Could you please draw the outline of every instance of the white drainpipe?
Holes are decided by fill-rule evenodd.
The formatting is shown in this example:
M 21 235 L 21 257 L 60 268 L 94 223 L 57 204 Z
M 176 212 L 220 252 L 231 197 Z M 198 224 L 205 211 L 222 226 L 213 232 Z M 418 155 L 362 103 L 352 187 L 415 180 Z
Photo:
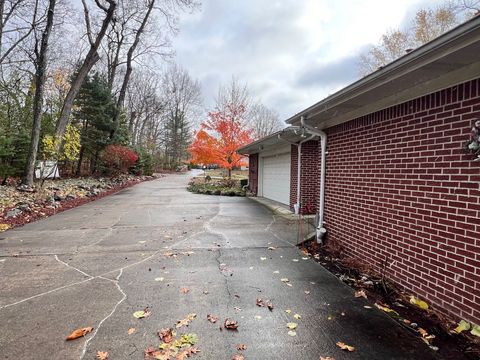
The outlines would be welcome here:
M 326 133 L 311 126 L 305 123 L 305 118 L 303 115 L 301 118 L 301 125 L 311 133 L 319 136 L 321 141 L 321 162 L 320 185 L 319 202 L 318 217 L 318 221 L 316 225 L 316 233 L 317 243 L 322 243 L 322 240 L 327 230 L 325 229 L 324 224 L 324 215 L 325 193 L 325 183 L 326 159 L 327 137 Z
M 278 136 L 279 139 L 287 142 L 292 144 L 293 145 L 297 146 L 297 189 L 296 204 L 294 204 L 294 207 L 295 215 L 298 215 L 300 211 L 300 205 L 301 185 L 301 145 L 305 142 L 309 141 L 316 137 L 316 136 L 317 135 L 313 134 L 309 137 L 297 143 L 284 139 L 280 136 L 282 135 L 280 133 Z

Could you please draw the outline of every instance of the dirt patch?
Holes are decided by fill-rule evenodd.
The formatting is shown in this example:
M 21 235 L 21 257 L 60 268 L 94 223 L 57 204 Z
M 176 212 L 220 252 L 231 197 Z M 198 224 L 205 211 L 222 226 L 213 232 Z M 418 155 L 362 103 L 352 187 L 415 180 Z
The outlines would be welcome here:
M 389 281 L 381 274 L 375 272 L 357 260 L 342 257 L 338 249 L 321 246 L 313 242 L 308 242 L 302 245 L 302 249 L 312 255 L 315 260 L 345 283 L 356 290 L 356 296 L 365 297 L 372 302 L 372 307 L 375 306 L 384 311 L 410 332 L 419 337 L 419 341 L 423 342 L 439 354 L 440 358 L 451 360 L 480 360 L 480 338 L 472 335 L 467 330 L 457 335 L 453 330 L 458 324 L 433 309 L 424 310 L 410 303 L 410 295 Z

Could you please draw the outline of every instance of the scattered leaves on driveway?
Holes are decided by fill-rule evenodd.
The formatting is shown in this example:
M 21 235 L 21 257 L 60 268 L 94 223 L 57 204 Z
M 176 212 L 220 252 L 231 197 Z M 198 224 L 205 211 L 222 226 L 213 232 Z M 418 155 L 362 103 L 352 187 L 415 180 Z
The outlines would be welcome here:
M 190 313 L 192 314 L 188 314 L 186 318 L 177 321 L 176 328 L 180 328 L 183 326 L 188 326 L 190 322 L 196 318 L 196 314 L 194 313 Z
M 146 317 L 150 316 L 151 312 L 147 307 L 146 309 L 141 311 L 137 311 L 133 313 L 133 316 L 138 319 L 146 318 Z
M 166 329 L 160 329 L 162 330 L 158 331 L 158 335 L 160 339 L 161 340 L 165 343 L 170 343 L 176 335 L 176 334 L 171 327 Z
M 130 335 L 136 332 L 136 329 L 134 328 L 129 328 L 128 331 L 129 336 Z
M 229 330 L 235 330 L 239 327 L 238 322 L 228 318 L 224 320 L 224 327 Z
M 96 356 L 98 360 L 107 360 L 108 358 L 108 352 L 98 351 L 97 350 L 97 354 Z
M 66 339 L 68 341 L 74 340 L 84 336 L 89 333 L 93 331 L 93 327 L 87 327 L 83 328 L 80 328 L 73 331 Z
M 298 324 L 297 323 L 289 322 L 291 323 L 287 323 L 287 327 L 291 330 L 293 330 L 297 328 Z
M 352 346 L 351 346 L 339 341 L 339 342 L 336 343 L 336 344 L 340 349 L 351 352 L 355 351 L 355 348 Z
M 207 320 L 211 322 L 212 323 L 216 323 L 218 321 L 218 317 L 216 316 L 211 314 L 207 314 Z

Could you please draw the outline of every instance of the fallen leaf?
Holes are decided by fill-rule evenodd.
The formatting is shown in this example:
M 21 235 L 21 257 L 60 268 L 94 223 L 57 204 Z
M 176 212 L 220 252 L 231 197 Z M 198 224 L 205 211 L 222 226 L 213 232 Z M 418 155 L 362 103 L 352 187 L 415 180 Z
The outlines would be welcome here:
M 321 355 L 320 360 L 335 360 L 335 358 L 327 356 L 328 357 L 322 357 Z
M 236 306 L 235 308 L 234 306 L 234 310 L 237 312 L 242 311 L 242 309 L 241 308 Z
M 336 345 L 343 350 L 347 350 L 347 351 L 351 352 L 355 351 L 355 348 L 352 346 L 350 346 L 342 342 L 337 342 Z
M 429 307 L 428 303 L 419 299 L 412 295 L 411 297 L 410 295 L 410 303 L 414 305 L 415 305 L 423 310 L 427 310 Z
M 292 287 L 293 285 L 289 283 L 286 283 L 287 286 Z
M 297 335 L 296 331 L 291 330 L 289 331 L 288 331 L 287 335 L 288 333 L 288 335 L 293 337 Z
M 310 282 L 311 285 L 315 285 L 316 283 L 312 281 L 313 282 Z
M 192 333 L 186 333 L 188 334 L 184 334 L 181 336 L 180 343 L 183 345 L 187 344 L 188 345 L 195 345 L 198 341 L 198 337 L 196 334 Z
M 471 330 L 470 333 L 475 336 L 480 337 L 480 326 L 478 325 L 473 325 Z
M 181 289 L 180 287 L 180 292 L 182 292 L 184 294 L 188 293 L 190 291 L 189 288 L 183 287 Z
M 151 313 L 149 309 L 147 307 L 145 310 L 139 311 L 134 312 L 133 315 L 135 318 L 140 319 L 148 317 Z
M 163 282 L 164 281 L 164 277 L 158 277 L 154 279 L 156 280 L 155 281 L 159 282 Z
M 167 343 L 167 344 L 173 341 L 174 336 L 176 335 L 171 328 L 166 328 L 168 329 L 160 329 L 162 330 L 158 331 L 158 335 L 160 339 L 161 340 L 165 343 Z
M 241 354 L 237 354 L 233 356 L 232 359 L 233 360 L 245 360 L 244 356 Z
M 232 330 L 236 330 L 238 327 L 238 322 L 228 318 L 226 320 L 225 318 L 224 327 L 227 329 Z
M 136 332 L 136 329 L 134 328 L 129 328 L 128 331 L 129 336 L 130 335 Z
M 265 257 L 260 257 L 260 260 L 264 261 L 268 258 Z
M 218 317 L 211 314 L 207 314 L 207 320 L 211 322 L 212 323 L 216 323 L 218 321 Z
M 247 345 L 243 344 L 237 344 L 237 350 L 238 350 L 242 351 L 247 349 Z
M 458 325 L 454 330 L 456 333 L 460 333 L 464 331 L 470 330 L 471 328 L 471 324 L 464 320 L 461 320 Z
M 307 257 L 302 257 L 302 260 L 309 260 L 309 258 Z
M 261 316 L 257 315 L 255 317 L 256 320 L 260 320 L 263 318 Z
M 10 227 L 10 225 L 8 224 L 0 224 L 0 232 L 2 232 L 8 230 Z
M 253 270 L 255 268 L 252 266 L 248 268 L 250 269 L 248 270 Z
M 192 314 L 188 314 L 186 318 L 177 321 L 176 328 L 179 328 L 183 326 L 188 326 L 191 321 L 196 318 L 196 314 L 194 313 L 190 313 Z
M 293 262 L 298 262 L 300 260 L 296 259 L 292 259 Z
M 267 308 L 271 311 L 273 311 L 274 307 L 273 303 L 269 302 L 267 304 Z
M 279 274 L 279 271 L 277 270 L 272 272 L 275 274 Z
M 163 359 L 159 356 L 162 356 L 162 351 L 159 350 L 154 347 L 151 346 L 144 351 L 144 355 L 145 359 Z
M 367 309 L 372 309 L 372 307 L 367 305 L 365 305 L 364 308 Z
M 289 314 L 292 312 L 290 309 L 286 309 L 285 311 L 288 315 Z
M 208 290 L 204 290 L 203 293 L 204 294 L 206 295 L 210 293 L 209 292 Z
M 365 290 L 361 289 L 363 290 L 355 291 L 355 297 L 358 298 L 362 297 L 366 299 L 367 299 L 367 294 L 366 296 Z
M 272 246 L 271 246 L 266 249 L 271 250 L 273 250 L 271 251 L 276 250 L 276 248 Z
M 299 319 L 301 319 L 301 316 L 298 314 L 293 315 L 294 318 L 298 320 Z
M 283 282 L 288 283 L 289 281 L 289 279 L 287 278 L 281 278 L 280 280 Z
M 256 301 L 256 305 L 260 307 L 265 307 L 265 303 L 264 302 L 261 298 L 257 298 Z
M 139 241 L 140 244 L 142 244 L 146 243 L 146 241 Z
M 86 327 L 84 328 L 80 328 L 73 331 L 66 339 L 67 341 L 74 340 L 76 339 L 84 336 L 92 331 L 93 331 L 93 327 Z
M 311 294 L 310 293 L 310 291 L 306 290 L 303 292 L 307 295 Z
M 296 329 L 298 325 L 297 323 L 289 322 L 291 323 L 287 323 L 287 327 L 292 330 Z
M 97 356 L 96 354 L 97 359 L 102 360 L 107 360 L 108 358 L 108 352 L 98 351 L 97 352 Z
M 428 336 L 428 332 L 424 329 L 422 328 L 418 328 L 417 332 L 418 331 L 422 336 L 422 337 L 426 337 Z
M 399 316 L 399 314 L 394 310 L 389 308 L 388 306 L 375 303 L 375 306 L 380 309 L 384 311 L 384 312 L 391 313 L 397 316 Z

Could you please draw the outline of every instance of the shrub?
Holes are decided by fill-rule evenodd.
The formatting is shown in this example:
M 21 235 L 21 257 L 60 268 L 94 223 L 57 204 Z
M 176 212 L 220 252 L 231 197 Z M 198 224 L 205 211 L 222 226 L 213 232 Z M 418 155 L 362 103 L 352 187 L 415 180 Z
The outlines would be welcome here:
M 129 148 L 121 145 L 108 145 L 103 151 L 101 155 L 101 160 L 103 169 L 105 173 L 112 175 L 116 175 L 128 172 L 136 163 L 138 159 L 136 152 Z
M 152 155 L 143 149 L 139 149 L 138 151 L 137 149 L 138 159 L 135 165 L 132 170 L 132 173 L 136 175 L 141 175 L 152 176 L 154 172 L 154 159 Z

